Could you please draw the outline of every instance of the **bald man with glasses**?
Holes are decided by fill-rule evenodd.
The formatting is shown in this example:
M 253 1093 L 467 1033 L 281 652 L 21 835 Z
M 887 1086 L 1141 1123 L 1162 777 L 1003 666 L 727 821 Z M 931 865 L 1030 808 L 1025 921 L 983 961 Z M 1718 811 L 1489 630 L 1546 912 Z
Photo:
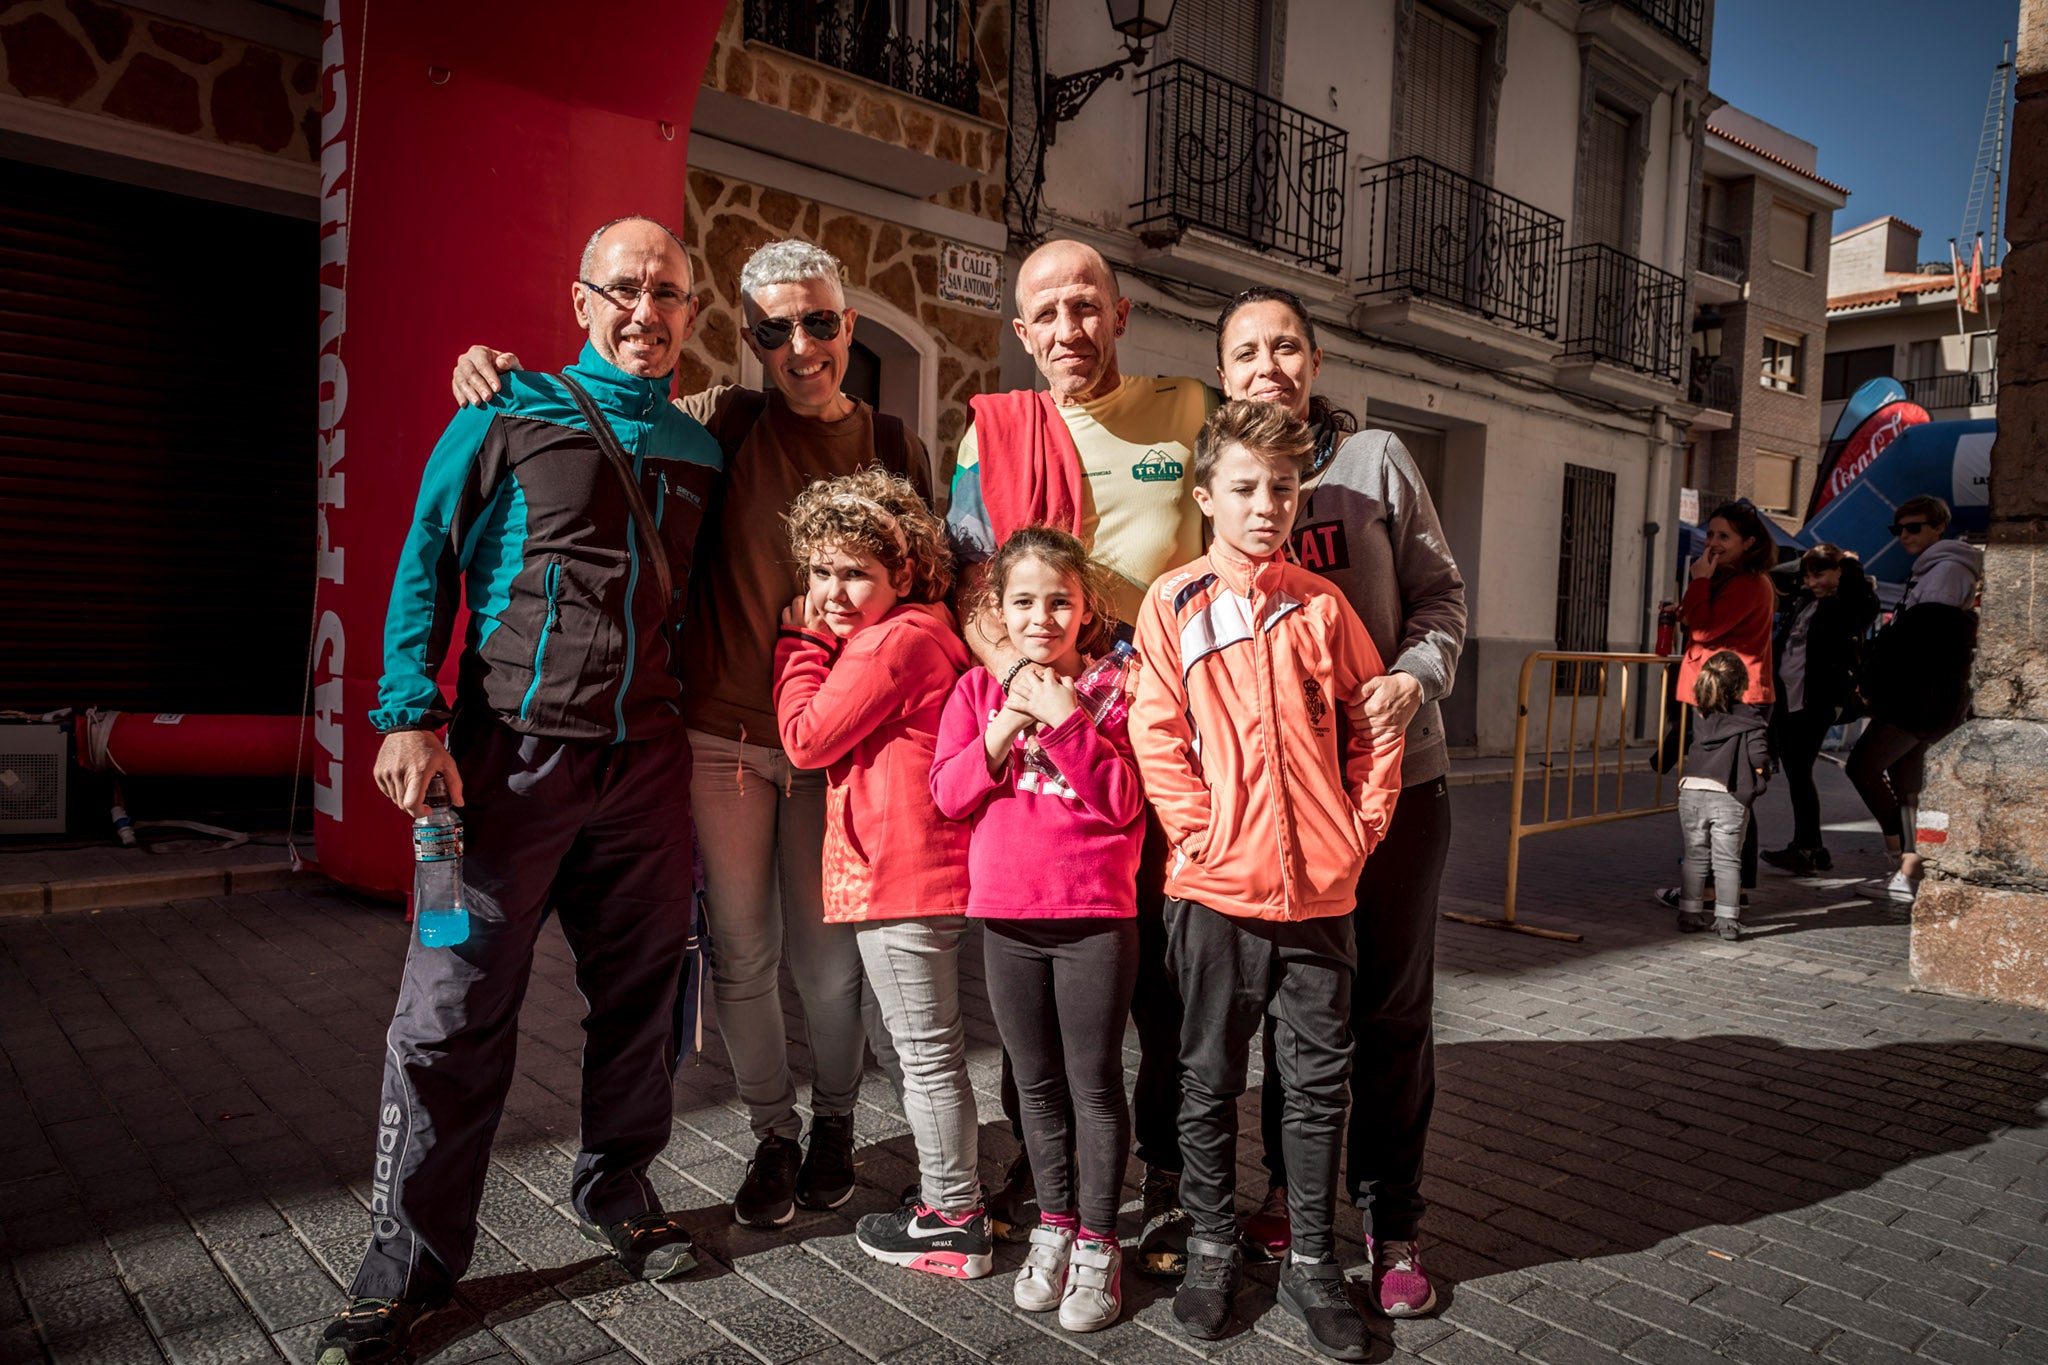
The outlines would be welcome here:
M 905 476 L 934 507 L 949 478 L 905 424 L 842 392 L 858 314 L 846 304 L 839 261 L 813 244 L 789 239 L 759 247 L 741 270 L 742 338 L 769 382 L 765 391 L 727 385 L 677 401 L 679 408 L 703 421 L 727 455 L 728 475 L 707 517 L 690 617 L 695 647 L 686 656 L 684 709 L 696 762 L 691 797 L 703 856 L 712 943 L 712 980 L 721 1033 L 757 1145 L 733 1204 L 736 1221 L 764 1229 L 789 1223 L 797 1207 L 829 1210 L 853 1193 L 854 1110 L 868 1041 L 893 1081 L 901 1075 L 863 976 L 852 926 L 823 922 L 824 773 L 795 768 L 779 746 L 772 694 L 772 661 L 780 611 L 799 590 L 780 517 L 797 495 L 815 480 L 836 478 L 878 464 Z M 804 1007 L 812 1072 L 811 1133 L 804 1144 L 778 979 L 786 957 Z M 517 357 L 476 346 L 457 363 L 453 385 L 458 402 L 488 402 Z

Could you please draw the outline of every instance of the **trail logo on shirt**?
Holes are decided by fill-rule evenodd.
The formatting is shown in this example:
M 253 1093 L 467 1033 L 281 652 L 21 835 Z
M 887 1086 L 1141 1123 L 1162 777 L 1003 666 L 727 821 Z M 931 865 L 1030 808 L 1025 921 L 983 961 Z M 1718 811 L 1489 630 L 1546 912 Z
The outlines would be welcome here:
M 1132 466 L 1132 475 L 1138 482 L 1179 482 L 1185 473 L 1182 463 L 1172 458 L 1166 449 L 1156 447 L 1147 451 L 1143 459 Z
M 1296 528 L 1292 539 L 1296 558 L 1302 567 L 1321 573 L 1350 568 L 1345 527 L 1343 521 L 1329 521 Z
M 1302 680 L 1302 687 L 1307 714 L 1311 724 L 1319 726 L 1328 714 L 1328 708 L 1320 683 L 1315 679 L 1311 678 Z

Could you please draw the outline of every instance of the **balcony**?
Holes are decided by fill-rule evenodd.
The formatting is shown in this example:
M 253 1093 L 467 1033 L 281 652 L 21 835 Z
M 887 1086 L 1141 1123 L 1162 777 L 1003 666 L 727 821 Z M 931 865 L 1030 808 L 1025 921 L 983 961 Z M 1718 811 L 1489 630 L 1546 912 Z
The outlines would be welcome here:
M 1709 225 L 1701 225 L 1699 239 L 1699 271 L 1738 285 L 1744 281 L 1747 273 L 1746 246 L 1743 238 L 1737 234 Z
M 1997 373 L 1994 369 L 1908 379 L 1901 381 L 1908 400 L 1931 412 L 1944 409 L 1965 409 L 1973 407 L 1995 405 L 1997 396 Z
M 1620 0 L 1623 6 L 1697 56 L 1703 54 L 1706 33 L 1705 22 L 1706 0 Z
M 894 5 L 855 5 L 842 0 L 744 0 L 744 34 L 746 41 L 762 43 L 971 115 L 979 114 L 980 96 L 973 47 L 975 0 L 921 0 L 901 11 Z
M 1367 299 L 1355 321 L 1363 329 L 1436 345 L 1484 362 L 1511 364 L 1547 359 L 1551 349 L 1541 340 L 1558 336 L 1556 285 L 1563 234 L 1563 220 L 1418 155 L 1367 169 L 1360 184 L 1365 216 L 1356 285 Z
M 1690 371 L 1687 387 L 1687 402 L 1701 409 L 1690 424 L 1695 433 L 1730 429 L 1733 424 L 1733 415 L 1739 392 L 1735 366 L 1727 359 L 1711 359 L 1694 353 L 1690 358 Z
M 1152 242 L 1179 241 L 1190 227 L 1333 276 L 1340 270 L 1345 210 L 1346 132 L 1187 61 L 1175 60 L 1144 72 L 1137 93 L 1145 102 L 1146 151 L 1144 197 L 1133 205 L 1133 229 Z

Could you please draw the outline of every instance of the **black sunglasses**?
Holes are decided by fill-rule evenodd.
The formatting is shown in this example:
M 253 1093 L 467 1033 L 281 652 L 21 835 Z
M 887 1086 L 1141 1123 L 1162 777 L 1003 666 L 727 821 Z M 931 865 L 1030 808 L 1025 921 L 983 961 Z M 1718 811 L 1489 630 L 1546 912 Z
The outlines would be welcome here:
M 800 318 L 780 317 L 764 317 L 751 324 L 750 330 L 757 344 L 764 350 L 771 351 L 779 349 L 790 341 L 796 326 L 801 325 L 807 336 L 820 341 L 831 341 L 839 335 L 842 325 L 842 314 L 831 310 L 817 310 L 803 314 Z
M 1894 522 L 1889 528 L 1889 533 L 1895 536 L 1911 533 L 1916 534 L 1926 528 L 1929 523 L 1923 520 Z

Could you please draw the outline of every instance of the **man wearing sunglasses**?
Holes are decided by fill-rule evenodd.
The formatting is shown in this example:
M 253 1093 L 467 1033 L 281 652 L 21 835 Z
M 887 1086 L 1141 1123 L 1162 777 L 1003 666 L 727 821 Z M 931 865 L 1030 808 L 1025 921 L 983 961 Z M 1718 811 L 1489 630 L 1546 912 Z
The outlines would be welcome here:
M 763 1229 L 787 1224 L 798 1207 L 829 1210 L 853 1194 L 854 1109 L 869 1040 L 893 1080 L 896 1059 L 868 997 L 852 925 L 824 923 L 822 898 L 825 774 L 793 768 L 779 744 L 772 695 L 772 660 L 781 609 L 800 589 L 790 562 L 781 514 L 808 484 L 878 464 L 906 476 L 928 502 L 942 485 L 921 442 L 903 423 L 841 392 L 858 314 L 846 302 L 837 258 L 809 243 L 790 240 L 762 245 L 741 269 L 742 337 L 769 382 L 765 391 L 725 385 L 678 401 L 679 408 L 703 421 L 727 455 L 727 477 L 705 522 L 684 667 L 685 713 L 696 762 L 691 795 L 705 872 L 714 998 L 739 1097 L 747 1107 L 757 1148 L 733 1203 L 738 1222 Z M 803 1004 L 812 1064 L 812 1126 L 806 1146 L 789 1059 L 778 970 L 786 957 Z M 512 355 L 475 346 L 457 362 L 453 391 L 460 402 L 487 402 L 519 361 Z
M 1966 719 L 1976 626 L 1975 606 L 1982 573 L 1982 551 L 1964 542 L 1945 538 L 1952 518 L 1948 504 L 1936 496 L 1919 496 L 1900 503 L 1890 529 L 1901 549 L 1915 560 L 1906 591 L 1893 618 L 1872 644 L 1859 686 L 1869 705 L 1870 723 L 1845 762 L 1845 770 L 1878 824 L 1895 867 L 1891 875 L 1857 885 L 1859 895 L 1907 908 L 1916 898 L 1923 864 L 1915 845 L 1918 800 L 1925 784 L 1925 759 L 1929 748 Z
M 344 1310 L 318 1342 L 319 1365 L 349 1365 L 398 1357 L 417 1318 L 444 1303 L 471 1263 L 486 1160 L 511 1081 L 519 1012 L 544 916 L 556 912 L 577 961 L 577 984 L 585 999 L 581 1144 L 568 1187 L 583 1233 L 638 1279 L 665 1280 L 695 1265 L 688 1232 L 664 1212 L 646 1171 L 672 1135 L 672 1076 L 681 1051 L 676 1005 L 691 934 L 690 749 L 678 709 L 675 632 L 701 514 L 724 460 L 705 428 L 667 403 L 671 374 L 693 321 L 687 252 L 666 226 L 638 216 L 605 224 L 587 241 L 568 300 L 589 337 L 578 360 L 559 375 L 520 375 L 486 406 L 459 410 L 429 457 L 392 588 L 375 725 L 384 735 L 374 770 L 380 789 L 410 815 L 424 815 L 429 782 L 439 778 L 466 818 L 463 882 L 470 934 L 458 947 L 411 945 L 387 1042 L 372 1186 L 372 1236 Z M 471 613 L 452 709 L 437 684 L 458 603 Z

